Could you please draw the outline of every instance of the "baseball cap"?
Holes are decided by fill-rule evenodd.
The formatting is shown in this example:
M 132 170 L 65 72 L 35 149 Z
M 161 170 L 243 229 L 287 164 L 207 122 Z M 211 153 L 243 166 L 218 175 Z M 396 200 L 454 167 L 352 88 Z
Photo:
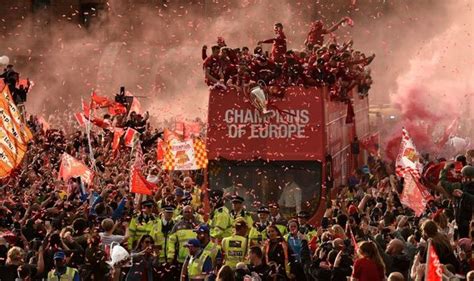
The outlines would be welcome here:
M 196 232 L 200 233 L 205 232 L 209 233 L 210 231 L 209 226 L 206 224 L 200 224 L 195 230 L 194 228 L 194 232 Z
M 59 251 L 55 253 L 53 259 L 56 260 L 62 260 L 66 258 L 66 256 L 64 252 L 63 251 Z
M 196 247 L 201 247 L 201 244 L 199 240 L 194 238 L 195 239 L 192 239 L 188 240 L 188 242 L 183 246 L 187 247 L 191 247 L 189 246 Z

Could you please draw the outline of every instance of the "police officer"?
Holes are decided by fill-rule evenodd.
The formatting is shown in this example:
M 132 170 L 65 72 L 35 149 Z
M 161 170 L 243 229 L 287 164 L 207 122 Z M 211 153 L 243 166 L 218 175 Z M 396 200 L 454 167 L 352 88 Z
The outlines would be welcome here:
M 194 183 L 191 177 L 185 177 L 183 180 L 182 184 L 184 189 L 185 194 L 189 194 L 191 196 L 192 200 L 191 199 L 191 204 L 195 211 L 197 211 L 202 205 L 202 199 L 201 201 L 202 194 L 200 189 L 194 185 Z
M 263 246 L 264 242 L 267 239 L 266 234 L 266 229 L 267 227 L 270 223 L 269 219 L 269 215 L 270 213 L 268 208 L 264 206 L 261 206 L 257 211 L 258 219 L 259 220 L 254 223 L 249 232 L 249 237 L 248 235 L 249 243 L 249 248 L 255 246 Z
M 225 237 L 222 241 L 222 249 L 224 257 L 224 264 L 229 266 L 235 270 L 238 262 L 244 262 L 247 254 L 248 244 L 247 234 L 248 232 L 248 227 L 244 219 L 239 218 L 234 222 L 235 233 L 229 237 Z
M 441 170 L 440 177 L 440 182 L 443 188 L 450 194 L 461 199 L 457 203 L 456 216 L 456 222 L 458 226 L 459 234 L 459 238 L 468 238 L 469 234 L 470 222 L 472 218 L 473 207 L 474 201 L 474 166 L 467 166 L 463 167 L 461 171 L 462 177 L 462 182 L 448 182 L 447 177 L 448 173 L 455 168 L 453 163 L 447 163 L 445 169 Z
M 181 271 L 181 281 L 196 281 L 205 280 L 206 278 L 213 269 L 211 259 L 207 253 L 203 251 L 201 243 L 198 239 L 190 239 L 184 246 L 188 248 L 189 254 L 186 258 Z
M 210 232 L 209 226 L 206 224 L 201 224 L 195 231 L 197 234 L 197 238 L 200 242 L 202 246 L 204 252 L 210 256 L 212 261 L 213 267 L 215 269 L 217 269 L 221 267 L 222 263 L 222 254 L 220 246 L 215 243 L 211 241 Z
M 232 209 L 230 213 L 233 220 L 235 220 L 240 217 L 244 219 L 249 227 L 253 225 L 253 219 L 250 213 L 247 212 L 244 208 L 243 204 L 244 200 L 241 196 L 235 195 L 231 198 L 232 205 Z
M 211 190 L 210 195 L 210 203 L 212 208 L 211 219 L 210 227 L 211 227 L 210 233 L 212 237 L 220 241 L 225 237 L 231 236 L 232 230 L 232 219 L 229 210 L 224 206 L 223 197 L 223 192 L 220 190 Z
M 47 277 L 47 281 L 57 281 L 59 280 L 64 281 L 79 281 L 80 277 L 77 269 L 72 268 L 67 266 L 66 263 L 66 256 L 64 252 L 63 251 L 59 251 L 55 253 L 53 257 L 54 261 L 54 269 L 49 272 Z
M 185 206 L 183 209 L 183 216 L 181 220 L 177 221 L 173 228 L 169 237 L 169 243 L 167 246 L 167 259 L 169 263 L 178 263 L 178 265 L 183 264 L 187 255 L 187 250 L 185 247 L 186 243 L 188 240 L 196 238 L 196 234 L 194 231 L 198 224 L 195 220 L 193 213 L 193 210 L 191 206 Z
M 156 245 L 161 249 L 160 253 L 159 262 L 164 263 L 167 261 L 167 249 L 169 241 L 169 237 L 172 230 L 175 224 L 172 218 L 175 207 L 173 206 L 164 206 L 163 209 L 164 210 L 160 218 L 156 224 L 154 224 L 152 230 L 150 234 L 154 240 Z
M 135 244 L 142 236 L 146 234 L 150 234 L 154 226 L 154 225 L 158 223 L 159 219 L 153 215 L 153 208 L 155 204 L 153 200 L 146 200 L 141 203 L 142 211 L 136 216 L 132 217 L 128 229 L 128 236 L 129 234 L 128 245 L 129 249 L 135 249 Z
M 316 237 L 317 232 L 315 228 L 312 225 L 308 224 L 308 220 L 310 217 L 309 213 L 305 211 L 300 211 L 297 216 L 297 218 L 299 226 L 299 232 L 307 236 L 309 242 L 315 235 Z
M 275 202 L 269 204 L 270 217 L 270 221 L 278 228 L 282 235 L 283 236 L 287 234 L 288 233 L 287 228 L 287 221 L 281 213 L 279 204 Z

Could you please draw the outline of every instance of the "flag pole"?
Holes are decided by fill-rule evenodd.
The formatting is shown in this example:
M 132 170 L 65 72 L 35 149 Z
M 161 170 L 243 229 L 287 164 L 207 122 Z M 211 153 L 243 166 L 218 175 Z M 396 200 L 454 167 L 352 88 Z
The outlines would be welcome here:
M 425 275 L 423 279 L 424 280 L 426 281 L 428 276 L 429 264 L 429 259 L 431 247 L 431 243 L 432 239 L 430 237 L 428 240 L 428 244 L 426 252 L 426 261 L 425 265 L 426 263 L 425 270 Z

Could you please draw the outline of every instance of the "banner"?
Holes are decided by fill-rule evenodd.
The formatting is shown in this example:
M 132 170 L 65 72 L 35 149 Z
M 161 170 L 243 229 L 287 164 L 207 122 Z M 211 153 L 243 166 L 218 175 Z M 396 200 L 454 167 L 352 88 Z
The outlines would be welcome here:
M 414 144 L 406 129 L 402 129 L 402 138 L 399 153 L 396 160 L 396 172 L 398 176 L 403 177 L 408 172 L 412 172 L 414 177 L 420 178 L 422 171 L 423 167 L 419 160 L 420 156 L 416 149 Z
M 94 174 L 87 166 L 67 153 L 63 153 L 60 166 L 59 173 L 59 179 L 63 179 L 65 181 L 72 177 L 80 177 L 82 181 L 90 185 L 92 182 Z
M 317 161 L 323 161 L 326 154 L 326 137 L 325 133 L 326 127 L 325 120 L 333 120 L 329 117 L 325 118 L 324 93 L 322 89 L 297 87 L 287 87 L 283 98 L 275 98 L 269 97 L 269 115 L 262 117 L 259 111 L 251 105 L 246 94 L 236 90 L 223 91 L 211 90 L 209 98 L 208 123 L 206 143 L 209 159 L 248 160 L 256 159 L 280 161 L 300 160 Z M 347 109 L 342 105 L 344 115 Z M 344 118 L 340 123 L 344 124 Z
M 27 150 L 27 142 L 32 139 L 32 134 L 25 124 L 21 116 L 12 99 L 8 86 L 5 86 L 2 90 L 0 97 L 0 178 L 8 177 L 11 173 L 21 162 Z
M 404 173 L 404 187 L 402 192 L 400 195 L 400 202 L 404 205 L 414 210 L 416 216 L 420 216 L 425 210 L 425 207 L 428 201 L 434 200 L 428 191 L 411 172 Z
M 181 142 L 176 140 L 169 142 L 166 147 L 164 159 L 162 166 L 163 170 L 195 170 L 199 169 L 206 168 L 208 163 L 206 147 L 202 140 L 198 139 L 193 140 L 187 140 Z
M 443 279 L 443 269 L 438 256 L 432 243 L 430 239 L 428 245 L 427 254 L 427 258 L 425 277 L 425 281 L 442 281 Z

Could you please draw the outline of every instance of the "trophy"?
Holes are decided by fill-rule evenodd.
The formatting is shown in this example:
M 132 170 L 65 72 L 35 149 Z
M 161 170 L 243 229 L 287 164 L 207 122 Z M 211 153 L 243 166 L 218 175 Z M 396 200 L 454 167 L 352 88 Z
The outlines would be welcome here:
M 268 102 L 268 98 L 267 94 L 264 90 L 260 85 L 256 85 L 250 89 L 250 93 L 249 96 L 251 104 L 260 111 L 260 112 L 264 117 L 272 113 L 267 109 Z

